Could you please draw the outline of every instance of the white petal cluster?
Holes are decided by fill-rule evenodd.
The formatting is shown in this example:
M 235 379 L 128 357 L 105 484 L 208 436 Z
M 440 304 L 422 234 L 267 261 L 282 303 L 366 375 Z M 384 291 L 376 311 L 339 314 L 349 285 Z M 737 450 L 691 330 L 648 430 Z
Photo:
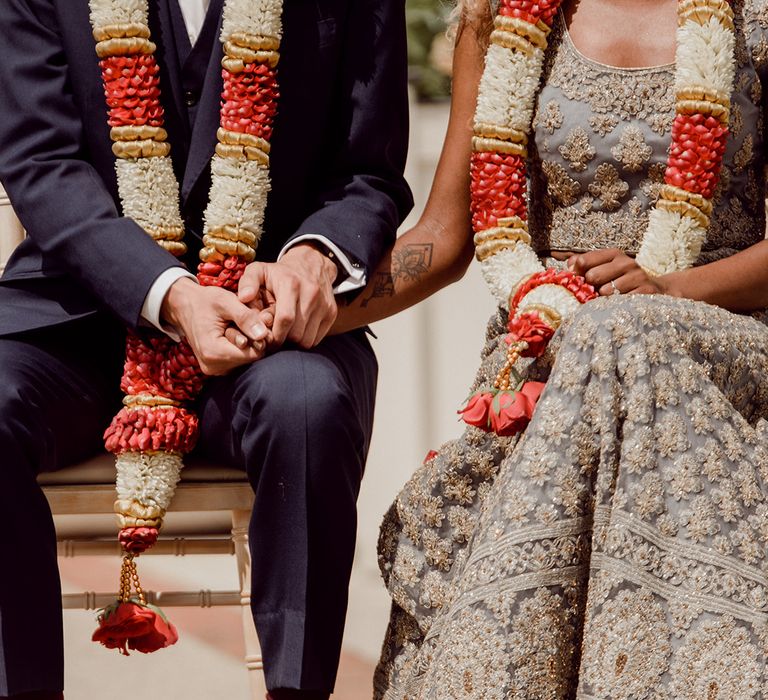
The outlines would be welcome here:
M 148 26 L 148 0 L 89 0 L 91 25 L 95 28 L 118 24 L 140 23 Z
M 636 259 L 639 265 L 654 274 L 661 275 L 691 267 L 698 258 L 708 232 L 695 220 L 677 213 L 659 209 L 653 209 L 650 214 L 648 227 Z
M 678 28 L 676 59 L 675 88 L 680 90 L 696 86 L 705 87 L 730 95 L 732 91 L 735 72 L 734 50 L 735 44 L 734 32 L 722 24 L 715 16 L 702 24 L 689 20 Z
M 162 452 L 158 453 L 124 452 L 118 456 L 116 462 L 117 472 L 116 487 L 119 500 L 135 501 L 145 506 L 155 506 L 165 511 L 169 506 L 179 480 L 183 464 L 181 455 Z
M 118 189 L 124 215 L 131 218 L 147 231 L 152 231 L 161 225 L 183 227 L 179 206 L 179 189 L 170 158 L 166 157 L 150 157 L 134 159 L 117 159 L 116 166 Z
M 271 186 L 268 168 L 257 161 L 223 158 L 217 155 L 212 158 L 212 182 L 209 203 L 205 213 L 205 232 L 227 225 L 235 226 L 253 232 L 259 240 L 263 227 L 267 198 Z
M 519 242 L 514 248 L 504 249 L 481 262 L 481 269 L 487 285 L 502 306 L 507 307 L 510 296 L 519 283 L 531 275 L 544 270 L 544 267 L 534 251 L 526 244 Z
M 564 319 L 577 310 L 581 305 L 580 303 L 572 293 L 560 285 L 548 284 L 536 287 L 524 297 L 519 305 L 519 313 L 525 312 L 527 307 L 533 305 L 540 305 L 548 307 L 554 310 Z
M 234 33 L 244 33 L 257 36 L 267 36 L 280 40 L 282 36 L 282 23 L 281 19 L 283 6 L 282 0 L 226 0 L 223 13 L 222 36 L 226 39 Z
M 476 121 L 494 124 L 527 132 L 531 125 L 536 94 L 540 80 L 545 52 L 537 48 L 530 57 L 521 52 L 506 48 L 492 43 L 487 50 L 485 67 L 479 87 L 477 106 L 475 117 Z

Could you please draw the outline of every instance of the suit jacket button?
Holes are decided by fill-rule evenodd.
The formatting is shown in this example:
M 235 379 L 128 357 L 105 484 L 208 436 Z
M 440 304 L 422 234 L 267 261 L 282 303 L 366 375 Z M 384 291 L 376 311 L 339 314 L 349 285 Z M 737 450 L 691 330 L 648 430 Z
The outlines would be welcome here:
M 199 99 L 198 94 L 194 91 L 188 90 L 184 92 L 186 104 L 188 107 L 192 107 L 196 105 Z

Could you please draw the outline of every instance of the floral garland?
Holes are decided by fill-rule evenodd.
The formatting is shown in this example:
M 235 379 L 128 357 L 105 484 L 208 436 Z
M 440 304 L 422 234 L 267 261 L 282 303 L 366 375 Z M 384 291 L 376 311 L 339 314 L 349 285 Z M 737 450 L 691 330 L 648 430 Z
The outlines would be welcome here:
M 483 387 L 471 397 L 460 412 L 466 422 L 501 435 L 513 435 L 525 429 L 544 384 L 524 381 L 514 368 L 520 357 L 538 357 L 564 318 L 597 294 L 584 279 L 570 272 L 546 271 L 530 244 L 526 201 L 527 157 L 534 106 L 542 74 L 548 35 L 562 0 L 501 0 L 485 61 L 476 107 L 471 165 L 471 201 L 476 253 L 489 288 L 502 304 L 509 304 L 508 359 L 491 387 Z M 652 276 L 692 267 L 706 238 L 726 144 L 735 69 L 735 41 L 732 8 L 727 0 L 679 0 L 675 74 L 676 108 L 664 185 L 652 211 L 636 261 Z
M 121 384 L 124 408 L 116 415 L 105 434 L 106 449 L 116 455 L 117 476 L 115 509 L 120 527 L 119 541 L 124 551 L 119 594 L 115 603 L 101 611 L 93 640 L 127 654 L 129 648 L 147 653 L 174 643 L 179 636 L 158 609 L 148 603 L 137 574 L 135 558 L 156 542 L 162 522 L 180 477 L 184 455 L 193 449 L 198 433 L 197 417 L 185 405 L 199 393 L 204 379 L 191 348 L 186 342 L 176 343 L 164 335 L 128 336 L 124 371 Z M 270 141 L 279 98 L 276 71 L 282 34 L 282 0 L 225 0 L 221 38 L 224 49 L 222 102 L 216 152 L 211 162 L 212 182 L 205 218 L 204 243 L 197 277 L 200 284 L 235 291 L 247 263 L 253 261 L 263 228 L 265 208 L 270 187 L 269 164 Z M 159 69 L 148 23 L 148 0 L 90 0 L 90 17 L 104 85 L 116 165 L 118 189 L 123 215 L 136 221 L 157 243 L 177 257 L 185 253 L 184 228 L 179 207 L 179 186 L 172 167 L 160 96 Z

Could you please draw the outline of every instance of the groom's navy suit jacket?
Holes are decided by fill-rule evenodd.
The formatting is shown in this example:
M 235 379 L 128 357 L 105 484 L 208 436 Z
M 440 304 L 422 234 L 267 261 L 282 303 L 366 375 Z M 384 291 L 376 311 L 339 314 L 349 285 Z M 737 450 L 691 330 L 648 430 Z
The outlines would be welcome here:
M 0 282 L 0 335 L 49 326 L 107 311 L 130 327 L 136 327 L 147 292 L 160 273 L 180 263 L 154 243 L 132 220 L 121 217 L 101 76 L 90 27 L 87 0 L 1 0 L 0 13 L 0 178 L 28 235 L 12 257 Z M 407 147 L 406 50 L 402 0 L 285 0 L 283 41 L 279 69 L 280 98 L 271 159 L 272 189 L 258 259 L 273 260 L 288 241 L 303 234 L 325 235 L 368 271 L 375 266 L 413 203 L 402 175 Z M 193 266 L 210 179 L 209 162 L 215 147 L 221 86 L 221 47 L 213 31 L 199 90 L 189 90 L 180 66 L 175 0 L 150 0 L 152 33 L 161 67 L 163 101 L 190 248 L 189 265 Z

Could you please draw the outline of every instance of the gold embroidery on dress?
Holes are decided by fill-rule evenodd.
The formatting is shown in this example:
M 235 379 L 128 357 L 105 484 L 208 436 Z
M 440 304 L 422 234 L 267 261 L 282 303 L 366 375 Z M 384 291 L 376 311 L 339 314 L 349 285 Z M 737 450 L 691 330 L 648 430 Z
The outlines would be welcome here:
M 671 681 L 669 687 L 670 696 L 680 700 L 719 700 L 725 698 L 737 698 L 745 700 L 755 698 L 759 690 L 763 664 L 760 652 L 751 639 L 748 630 L 737 626 L 732 616 L 726 615 L 718 618 L 703 621 L 687 635 L 687 641 L 675 656 L 669 670 Z
M 583 679 L 592 695 L 624 700 L 649 697 L 650 692 L 659 685 L 662 676 L 667 670 L 672 649 L 669 639 L 670 633 L 663 608 L 649 590 L 621 590 L 617 597 L 605 603 L 599 613 L 590 620 L 588 633 L 594 640 L 585 651 L 583 662 L 585 670 Z
M 541 167 L 547 179 L 547 186 L 549 194 L 556 201 L 560 204 L 567 207 L 573 205 L 576 201 L 578 196 L 581 192 L 581 185 L 570 177 L 565 169 L 558 163 L 547 160 L 541 163 Z
M 743 129 L 744 124 L 743 115 L 743 111 L 741 107 L 738 103 L 733 103 L 731 106 L 729 128 L 732 134 L 734 133 L 739 134 Z M 741 74 L 748 79 L 745 84 L 742 89 L 743 89 L 750 84 L 749 76 L 746 74 Z
M 674 111 L 675 96 L 672 71 L 665 68 L 653 68 L 637 70 L 611 70 L 585 60 L 575 51 L 562 30 L 562 23 L 558 20 L 550 43 L 559 42 L 559 50 L 555 52 L 548 78 L 548 84 L 560 88 L 565 96 L 570 100 L 587 103 L 595 114 L 615 113 L 624 121 L 636 118 L 647 120 L 655 114 L 667 113 L 668 117 L 653 124 L 653 129 L 662 136 L 670 129 Z
M 614 129 L 618 125 L 619 121 L 615 115 L 609 114 L 596 114 L 591 116 L 589 122 L 594 132 L 604 137 Z
M 625 128 L 622 133 L 618 144 L 611 149 L 612 156 L 623 165 L 623 170 L 634 173 L 642 170 L 644 165 L 650 158 L 653 152 L 651 147 L 646 142 L 644 136 L 641 130 L 635 126 L 631 125 Z
M 621 206 L 621 201 L 626 195 L 629 190 L 629 186 L 620 176 L 616 168 L 610 163 L 602 163 L 597 169 L 594 182 L 590 184 L 588 189 L 590 193 L 594 197 L 601 200 L 602 208 L 608 211 L 613 211 L 617 209 Z
M 735 173 L 738 173 L 744 170 L 752 161 L 754 157 L 754 146 L 752 134 L 747 134 L 744 139 L 741 146 L 734 156 L 733 161 Z
M 552 134 L 563 125 L 563 115 L 559 105 L 556 100 L 550 100 L 544 108 L 537 113 L 536 124 L 540 126 Z
M 587 132 L 580 126 L 572 130 L 569 134 L 564 144 L 558 149 L 563 158 L 569 161 L 570 168 L 577 172 L 581 172 L 587 169 L 587 165 L 595 156 L 596 152 L 594 148 L 591 144 Z
M 660 194 L 661 189 L 664 184 L 664 179 L 666 168 L 665 163 L 652 163 L 647 170 L 648 177 L 640 182 L 640 188 L 648 199 L 651 206 L 657 201 Z

